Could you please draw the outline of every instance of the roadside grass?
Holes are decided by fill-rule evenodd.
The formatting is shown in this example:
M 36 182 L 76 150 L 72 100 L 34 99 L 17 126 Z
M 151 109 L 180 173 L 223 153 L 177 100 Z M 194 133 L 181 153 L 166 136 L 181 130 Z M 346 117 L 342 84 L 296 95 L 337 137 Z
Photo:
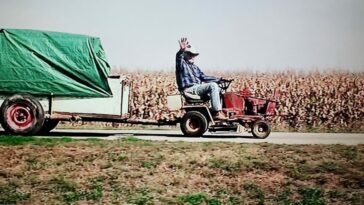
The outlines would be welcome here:
M 94 203 L 99 201 L 103 196 L 103 189 L 102 180 L 101 180 L 97 178 L 91 178 L 87 179 L 86 187 L 85 188 L 81 188 L 75 183 L 71 180 L 69 179 L 65 179 L 64 176 L 59 176 L 56 178 L 52 179 L 49 183 L 50 186 L 53 187 L 53 191 L 59 194 L 64 202 L 67 204 L 74 204 L 75 202 L 82 201 L 89 201 Z
M 110 141 L 106 140 L 58 138 L 45 138 L 10 136 L 0 136 L 0 145 L 0 204 L 168 204 L 211 204 L 298 204 L 302 205 L 317 204 L 356 204 L 360 205 L 364 203 L 364 145 L 349 146 L 343 145 L 281 145 L 264 143 L 244 144 L 221 142 L 194 143 L 186 142 L 147 141 L 131 137 Z
M 48 144 L 65 143 L 73 141 L 73 139 L 69 138 L 44 138 L 30 137 L 18 136 L 0 135 L 0 145 L 17 145 L 30 144 L 34 144 L 43 145 Z
M 216 198 L 212 197 L 209 197 L 207 194 L 203 193 L 187 193 L 187 194 L 179 196 L 178 198 L 178 202 L 181 204 L 197 205 L 202 204 L 214 205 L 218 205 L 222 204 L 220 200 Z
M 265 194 L 263 190 L 257 185 L 253 183 L 247 183 L 243 185 L 244 189 L 248 194 L 250 197 L 257 200 L 257 204 L 262 205 L 264 204 L 265 200 Z
M 40 136 L 42 137 L 30 136 L 24 136 L 4 135 L 0 135 L 0 145 L 23 145 L 27 144 L 40 145 L 54 145 L 68 143 L 78 141 L 94 142 L 96 143 L 102 141 L 101 139 L 93 138 L 78 139 L 74 139 L 67 137 L 56 137 L 52 138 L 46 137 Z
M 21 201 L 22 201 L 26 200 L 30 198 L 30 193 L 19 190 L 19 185 L 13 182 L 9 182 L 5 183 L 0 183 L 0 204 L 15 204 Z

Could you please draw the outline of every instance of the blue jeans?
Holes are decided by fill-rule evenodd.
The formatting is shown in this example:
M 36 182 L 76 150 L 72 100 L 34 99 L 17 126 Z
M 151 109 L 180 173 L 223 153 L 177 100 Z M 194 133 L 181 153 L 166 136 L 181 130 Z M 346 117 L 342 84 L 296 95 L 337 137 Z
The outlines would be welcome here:
M 186 89 L 185 88 L 185 92 L 195 95 L 203 96 L 208 94 L 211 98 L 211 103 L 213 112 L 214 111 L 218 111 L 222 110 L 222 107 L 220 99 L 220 89 L 216 82 L 211 82 L 209 83 L 197 84 L 193 86 Z

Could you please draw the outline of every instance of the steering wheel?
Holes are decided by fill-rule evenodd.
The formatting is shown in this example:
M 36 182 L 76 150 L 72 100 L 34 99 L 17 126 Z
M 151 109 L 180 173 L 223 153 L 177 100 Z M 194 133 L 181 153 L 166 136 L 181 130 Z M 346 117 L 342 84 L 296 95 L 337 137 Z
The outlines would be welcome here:
M 222 90 L 226 91 L 229 87 L 231 83 L 233 80 L 234 79 L 227 79 L 221 78 L 217 83 Z

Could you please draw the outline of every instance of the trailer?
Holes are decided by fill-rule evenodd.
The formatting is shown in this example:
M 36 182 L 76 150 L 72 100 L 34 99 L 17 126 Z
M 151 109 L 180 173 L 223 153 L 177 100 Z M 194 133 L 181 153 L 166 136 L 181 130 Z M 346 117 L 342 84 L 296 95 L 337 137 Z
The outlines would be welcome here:
M 60 121 L 95 121 L 129 123 L 156 124 L 162 124 L 155 120 L 134 120 L 129 118 L 130 83 L 123 75 L 110 75 L 110 67 L 99 38 L 83 35 L 44 31 L 15 29 L 0 29 L 0 72 L 0 123 L 6 132 L 14 134 L 32 135 L 40 133 L 46 133 L 55 128 Z M 164 124 L 177 124 L 175 122 Z

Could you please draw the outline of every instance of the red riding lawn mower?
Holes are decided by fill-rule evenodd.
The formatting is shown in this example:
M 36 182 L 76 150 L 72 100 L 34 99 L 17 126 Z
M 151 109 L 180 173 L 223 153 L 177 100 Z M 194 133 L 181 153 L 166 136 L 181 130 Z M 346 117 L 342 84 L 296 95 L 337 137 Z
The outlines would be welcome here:
M 277 104 L 278 92 L 275 92 L 273 98 L 269 99 L 258 98 L 253 96 L 250 91 L 246 90 L 235 92 L 226 92 L 233 80 L 222 79 L 217 82 L 221 90 L 220 94 L 222 101 L 223 112 L 228 116 L 228 120 L 218 121 L 214 120 L 212 116 L 209 104 L 209 96 L 203 97 L 183 92 L 182 94 L 184 101 L 182 108 L 185 112 L 185 113 L 180 122 L 181 129 L 185 136 L 192 136 L 190 137 L 202 136 L 208 129 L 210 132 L 221 131 L 239 131 L 239 127 L 244 127 L 247 131 L 252 133 L 254 137 L 263 139 L 269 136 L 271 130 L 270 126 L 266 121 L 267 116 L 271 116 L 274 115 L 275 108 Z

